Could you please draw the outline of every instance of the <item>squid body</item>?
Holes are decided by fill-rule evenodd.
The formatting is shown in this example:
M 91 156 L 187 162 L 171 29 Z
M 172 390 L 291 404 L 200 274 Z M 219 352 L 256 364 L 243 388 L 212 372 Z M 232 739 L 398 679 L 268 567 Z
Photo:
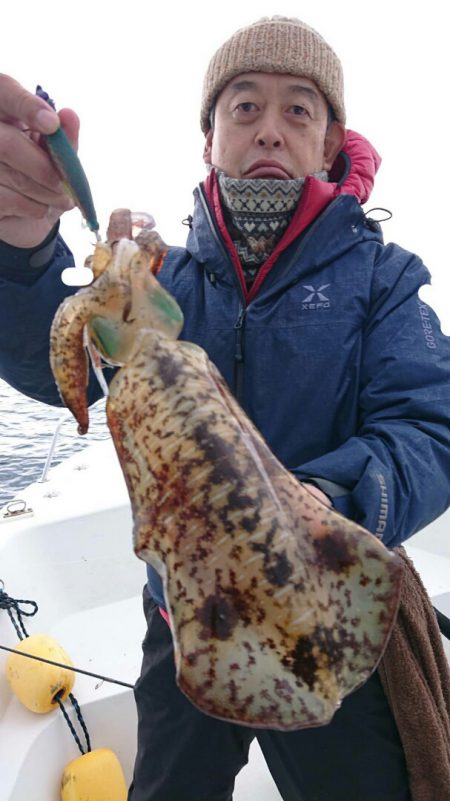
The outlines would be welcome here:
M 174 646 L 178 685 L 191 701 L 207 714 L 246 725 L 288 730 L 327 724 L 345 696 L 367 681 L 381 657 L 397 613 L 402 565 L 374 536 L 316 500 L 276 458 L 229 391 L 222 377 L 200 347 L 177 339 L 184 321 L 176 301 L 162 287 L 155 276 L 166 250 L 157 233 L 145 224 L 134 241 L 130 211 L 120 209 L 111 216 L 107 242 L 97 244 L 92 263 L 95 281 L 59 306 L 51 331 L 51 364 L 63 399 L 78 421 L 81 434 L 88 429 L 86 390 L 88 367 L 84 339 L 109 362 L 120 366 L 110 385 L 107 407 L 108 422 L 130 495 L 134 524 L 133 536 L 136 555 L 155 567 L 162 577 Z

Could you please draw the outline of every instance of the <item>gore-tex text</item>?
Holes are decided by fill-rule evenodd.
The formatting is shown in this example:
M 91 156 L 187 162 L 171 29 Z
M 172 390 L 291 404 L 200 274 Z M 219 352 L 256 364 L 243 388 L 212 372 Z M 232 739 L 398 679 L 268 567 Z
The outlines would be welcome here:
M 425 339 L 426 345 L 429 349 L 437 349 L 437 342 L 434 336 L 431 322 L 430 317 L 430 308 L 425 304 L 422 301 L 418 300 L 418 307 L 420 316 Z

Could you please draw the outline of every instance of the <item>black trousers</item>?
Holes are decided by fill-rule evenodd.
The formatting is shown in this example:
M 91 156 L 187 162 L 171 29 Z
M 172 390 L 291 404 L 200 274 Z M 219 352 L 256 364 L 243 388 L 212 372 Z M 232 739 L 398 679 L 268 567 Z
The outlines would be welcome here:
M 149 627 L 143 646 L 144 654 L 142 672 L 135 689 L 138 717 L 138 749 L 133 780 L 129 793 L 129 801 L 232 801 L 235 776 L 247 762 L 249 747 L 253 737 L 257 737 L 271 773 L 284 801 L 411 801 L 404 757 L 397 730 L 377 674 L 373 675 L 365 685 L 346 698 L 329 725 L 318 728 L 286 733 L 270 730 L 258 730 L 217 720 L 199 711 L 176 686 L 171 632 L 145 588 L 143 605 Z

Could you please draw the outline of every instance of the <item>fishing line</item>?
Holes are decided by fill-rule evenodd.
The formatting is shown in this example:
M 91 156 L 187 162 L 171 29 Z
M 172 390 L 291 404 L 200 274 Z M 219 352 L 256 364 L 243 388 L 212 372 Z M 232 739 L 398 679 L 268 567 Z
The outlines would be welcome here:
M 103 681 L 132 689 L 134 689 L 134 685 L 126 682 L 98 674 L 79 668 L 60 663 L 41 657 L 11 648 L 4 646 L 0 644 L 0 649 L 12 653 L 52 665 L 67 670 L 94 678 L 99 679 Z

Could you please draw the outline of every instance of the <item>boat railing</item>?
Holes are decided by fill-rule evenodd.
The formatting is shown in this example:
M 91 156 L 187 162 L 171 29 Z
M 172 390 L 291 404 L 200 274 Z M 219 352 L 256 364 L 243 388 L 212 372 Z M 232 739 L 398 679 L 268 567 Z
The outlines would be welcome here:
M 40 478 L 38 479 L 38 483 L 43 483 L 47 481 L 48 472 L 51 466 L 52 461 L 60 429 L 63 423 L 67 419 L 65 415 L 60 417 L 58 421 L 55 429 L 53 435 L 48 453 L 46 459 Z

